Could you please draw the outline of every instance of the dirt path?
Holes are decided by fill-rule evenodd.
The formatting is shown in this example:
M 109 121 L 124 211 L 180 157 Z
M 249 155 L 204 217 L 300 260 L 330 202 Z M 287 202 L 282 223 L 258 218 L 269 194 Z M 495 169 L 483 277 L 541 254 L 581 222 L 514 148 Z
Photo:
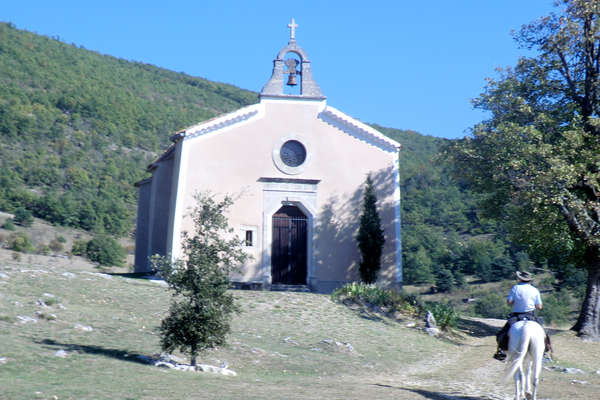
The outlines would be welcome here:
M 410 370 L 399 374 L 376 377 L 375 384 L 395 391 L 398 399 L 473 400 L 502 400 L 513 399 L 514 388 L 512 379 L 505 381 L 505 364 L 491 358 L 495 348 L 494 334 L 505 321 L 490 319 L 474 319 L 467 320 L 470 334 L 462 337 L 456 351 L 444 353 L 433 359 L 425 360 L 417 366 L 411 366 Z M 552 362 L 544 362 L 538 394 L 538 400 L 579 399 L 584 400 L 600 398 L 600 343 L 583 343 L 568 331 L 554 330 L 555 358 Z M 577 357 L 584 369 L 573 367 L 575 361 L 569 358 L 570 351 L 576 348 L 580 351 L 582 345 L 589 348 L 590 363 Z M 563 370 L 570 366 L 580 371 L 573 374 Z

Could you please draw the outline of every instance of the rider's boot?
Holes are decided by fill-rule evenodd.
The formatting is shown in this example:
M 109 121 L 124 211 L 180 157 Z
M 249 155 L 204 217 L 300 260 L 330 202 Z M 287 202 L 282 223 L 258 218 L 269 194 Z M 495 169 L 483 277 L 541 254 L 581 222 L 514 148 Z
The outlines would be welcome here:
M 504 361 L 507 357 L 506 353 L 501 349 L 498 347 L 497 351 L 493 356 L 493 358 L 500 361 Z

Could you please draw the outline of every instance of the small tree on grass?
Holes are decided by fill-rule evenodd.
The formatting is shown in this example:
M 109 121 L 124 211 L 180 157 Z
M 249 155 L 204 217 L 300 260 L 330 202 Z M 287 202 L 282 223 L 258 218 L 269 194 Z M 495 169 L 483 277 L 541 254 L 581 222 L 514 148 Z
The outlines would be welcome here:
M 200 352 L 224 344 L 226 336 L 229 332 L 232 313 L 238 311 L 232 294 L 227 292 L 230 287 L 230 274 L 249 257 L 242 249 L 241 241 L 232 235 L 233 230 L 229 228 L 225 213 L 233 201 L 228 196 L 219 202 L 215 201 L 209 193 L 196 194 L 197 205 L 191 214 L 195 230 L 193 234 L 183 232 L 183 258 L 173 261 L 165 257 L 153 256 L 151 260 L 153 267 L 160 272 L 173 292 L 173 297 L 168 316 L 162 321 L 160 329 L 162 351 L 170 352 L 176 349 L 189 354 L 192 366 L 196 367 L 196 358 Z
M 15 210 L 13 220 L 15 224 L 20 225 L 24 227 L 28 227 L 32 226 L 34 222 L 32 212 L 22 207 L 20 207 Z
M 381 220 L 376 207 L 376 197 L 371 177 L 368 175 L 366 181 L 366 186 L 363 201 L 362 214 L 360 218 L 360 222 L 359 231 L 357 237 L 358 246 L 361 253 L 361 260 L 359 265 L 359 269 L 361 280 L 367 283 L 372 283 L 376 281 L 379 270 L 381 266 L 381 259 L 382 251 L 385 240 L 381 226 Z
M 124 264 L 126 255 L 124 250 L 117 240 L 110 236 L 102 234 L 95 237 L 88 242 L 86 246 L 86 253 L 87 257 L 90 261 L 97 262 L 101 265 L 108 266 L 121 266 Z

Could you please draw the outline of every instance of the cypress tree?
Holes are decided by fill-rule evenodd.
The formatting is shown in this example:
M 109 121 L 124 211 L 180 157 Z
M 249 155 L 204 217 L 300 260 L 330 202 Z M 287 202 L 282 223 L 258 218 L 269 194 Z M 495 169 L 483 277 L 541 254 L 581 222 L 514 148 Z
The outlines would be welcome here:
M 357 237 L 358 246 L 361 253 L 361 260 L 359 265 L 360 279 L 366 283 L 373 283 L 377 280 L 377 276 L 381 266 L 381 259 L 382 251 L 385 240 L 381 226 L 381 220 L 376 207 L 377 201 L 373 185 L 373 182 L 369 174 L 366 180 L 359 230 Z

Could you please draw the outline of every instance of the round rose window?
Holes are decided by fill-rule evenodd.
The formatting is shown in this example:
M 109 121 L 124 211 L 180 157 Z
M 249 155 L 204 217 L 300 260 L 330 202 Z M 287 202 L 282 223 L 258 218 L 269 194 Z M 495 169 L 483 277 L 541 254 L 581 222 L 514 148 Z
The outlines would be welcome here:
M 280 152 L 280 156 L 284 164 L 291 167 L 297 167 L 303 164 L 306 159 L 306 155 L 307 155 L 305 147 L 299 141 L 295 140 L 289 140 L 282 145 Z

